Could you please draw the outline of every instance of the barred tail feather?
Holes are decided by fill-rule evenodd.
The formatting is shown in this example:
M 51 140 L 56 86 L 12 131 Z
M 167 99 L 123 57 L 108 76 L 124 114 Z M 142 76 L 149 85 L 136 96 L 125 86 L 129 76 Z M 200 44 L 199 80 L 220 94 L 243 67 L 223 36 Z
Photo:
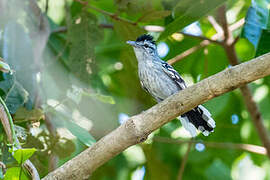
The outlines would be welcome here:
M 180 120 L 180 121 L 183 127 L 189 132 L 192 137 L 196 137 L 197 135 L 196 127 L 192 124 L 186 116 L 181 117 L 181 116 L 177 118 Z
M 184 128 L 190 133 L 192 137 L 195 137 L 197 134 L 196 129 L 197 129 L 202 132 L 202 133 L 204 136 L 208 136 L 211 132 L 213 132 L 216 125 L 215 126 L 215 122 L 212 118 L 210 113 L 206 108 L 201 105 L 199 105 L 199 106 L 184 114 L 180 117 L 179 118 Z
M 211 114 L 206 108 L 201 105 L 198 106 L 198 107 L 202 112 L 202 118 L 206 121 L 208 125 L 214 129 L 216 127 L 215 123 L 216 122 L 212 119 Z

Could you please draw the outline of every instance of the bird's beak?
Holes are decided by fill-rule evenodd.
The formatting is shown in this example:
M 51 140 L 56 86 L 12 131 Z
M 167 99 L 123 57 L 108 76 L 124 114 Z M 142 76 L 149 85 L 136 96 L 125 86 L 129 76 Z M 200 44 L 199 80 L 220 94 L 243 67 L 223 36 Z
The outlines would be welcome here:
M 137 46 L 136 42 L 134 41 L 127 41 L 126 43 L 132 46 Z

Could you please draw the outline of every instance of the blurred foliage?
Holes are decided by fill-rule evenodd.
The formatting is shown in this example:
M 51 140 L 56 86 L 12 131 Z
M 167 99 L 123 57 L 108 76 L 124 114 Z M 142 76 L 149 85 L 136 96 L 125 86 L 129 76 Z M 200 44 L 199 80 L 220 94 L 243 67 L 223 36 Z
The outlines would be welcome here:
M 43 0 L 33 1 L 5 0 L 0 2 L 0 95 L 5 101 L 17 127 L 17 135 L 24 148 L 36 148 L 36 152 L 26 149 L 22 151 L 26 156 L 21 157 L 19 151 L 12 155 L 3 127 L 0 125 L 0 161 L 8 166 L 5 177 L 14 176 L 23 169 L 15 166 L 29 156 L 42 177 L 54 168 L 66 162 L 115 128 L 128 117 L 139 113 L 156 104 L 153 99 L 141 89 L 137 74 L 137 63 L 132 49 L 124 41 L 134 40 L 143 33 L 149 33 L 157 39 L 157 45 L 164 43 L 168 50 L 162 58 L 168 60 L 201 43 L 200 39 L 183 35 L 178 32 L 184 28 L 185 33 L 210 37 L 217 33 L 207 18 L 208 14 L 215 17 L 218 7 L 227 4 L 227 18 L 230 26 L 245 17 L 245 25 L 235 30 L 232 35 L 239 38 L 234 47 L 241 63 L 270 51 L 269 12 L 269 0 L 263 0 L 148 0 L 87 0 L 88 4 L 84 5 L 75 0 L 66 0 L 49 1 Z M 183 157 L 187 150 L 187 144 L 166 143 L 156 140 L 155 137 L 176 138 L 186 140 L 190 138 L 178 120 L 174 120 L 151 134 L 146 142 L 129 148 L 92 173 L 91 179 L 96 180 L 117 179 L 122 180 L 157 179 L 164 180 L 177 178 Z M 182 179 L 270 179 L 270 163 L 266 156 L 245 152 L 238 149 L 204 147 L 200 150 L 196 144 L 191 149 Z M 208 141 L 256 144 L 262 145 L 248 113 L 239 90 L 235 90 L 213 99 L 205 104 L 216 120 L 217 126 L 214 133 L 207 137 L 199 135 L 195 138 L 203 143 Z M 190 85 L 230 67 L 226 53 L 221 45 L 211 43 L 172 65 Z M 270 130 L 270 98 L 269 94 L 270 78 L 266 77 L 250 84 L 254 98 L 259 107 L 266 127 Z M 24 171 L 16 176 L 28 180 L 28 174 Z M 164 31 L 156 31 L 150 25 L 163 27 Z M 1 169 L 0 178 L 4 177 Z M 44 13 L 43 17 L 38 12 Z

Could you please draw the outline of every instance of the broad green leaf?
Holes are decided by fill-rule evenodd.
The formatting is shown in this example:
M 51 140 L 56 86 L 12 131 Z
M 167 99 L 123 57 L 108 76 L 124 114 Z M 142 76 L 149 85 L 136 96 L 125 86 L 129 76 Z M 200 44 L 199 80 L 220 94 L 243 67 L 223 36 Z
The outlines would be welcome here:
M 87 146 L 90 146 L 96 142 L 96 141 L 92 135 L 84 128 L 78 125 L 70 119 L 72 116 L 72 115 L 66 108 L 66 111 L 63 110 L 59 111 L 56 110 L 52 113 L 54 114 L 57 121 L 55 124 L 57 126 L 64 127 L 70 131 L 74 136 L 84 144 Z
M 65 127 L 75 136 L 83 143 L 87 146 L 89 147 L 89 146 L 93 145 L 96 141 L 92 135 L 85 129 L 75 123 L 71 121 L 67 120 L 65 124 Z
M 70 53 L 68 61 L 66 62 L 71 71 L 79 78 L 84 81 L 89 83 L 93 74 L 95 74 L 97 68 L 95 67 L 94 60 L 95 57 L 94 52 L 95 47 L 103 37 L 101 30 L 98 26 L 96 17 L 92 14 L 83 10 L 78 16 L 73 19 L 72 25 L 68 27 L 68 40 L 71 44 L 70 49 Z
M 232 179 L 231 175 L 230 168 L 225 165 L 222 161 L 217 159 L 217 160 L 214 161 L 208 168 L 205 172 L 206 176 L 210 180 L 222 179 L 223 180 L 230 180 Z
M 235 45 L 235 49 L 238 57 L 240 61 L 245 61 L 249 60 L 253 58 L 256 52 L 255 48 L 251 42 L 245 38 L 240 38 Z
M 29 94 L 19 82 L 14 79 L 15 78 L 14 76 L 9 74 L 5 74 L 5 79 L 2 81 L 0 81 L 0 89 L 2 89 L 5 93 L 5 97 L 3 98 L 11 114 L 14 114 L 18 108 L 24 105 L 29 99 Z
M 152 11 L 149 11 L 142 15 L 138 20 L 138 22 L 148 22 L 164 18 L 170 15 L 171 13 L 171 11 L 165 10 L 158 11 L 154 10 L 150 10 Z
M 15 150 L 13 156 L 17 161 L 20 164 L 24 163 L 24 162 L 32 156 L 36 151 L 36 149 L 34 148 L 26 148 L 22 149 L 19 149 Z
M 270 52 L 270 29 L 266 30 L 263 30 L 261 36 L 261 37 L 259 41 L 257 49 L 256 54 L 255 56 L 257 57 L 266 53 Z
M 92 97 L 104 103 L 115 104 L 114 98 L 111 96 L 101 95 L 103 94 L 97 93 L 91 93 L 83 92 L 82 94 L 85 96 Z
M 186 26 L 198 20 L 207 14 L 211 11 L 215 9 L 219 6 L 226 2 L 226 0 L 206 0 L 202 1 L 198 0 L 181 0 L 176 6 L 174 10 L 175 18 L 172 22 L 165 27 L 165 31 L 161 34 L 158 40 L 161 40 L 166 38 L 170 35 L 180 30 Z
M 119 37 L 121 37 L 124 41 L 131 40 L 135 40 L 136 38 L 146 32 L 145 31 L 145 30 L 137 26 L 126 22 L 120 21 L 112 20 L 114 25 L 114 28 Z
M 21 167 L 11 167 L 10 169 L 9 167 L 5 174 L 4 180 L 30 180 Z
M 79 104 L 82 98 L 82 96 L 86 96 L 94 98 L 104 103 L 115 104 L 115 102 L 112 96 L 109 96 L 103 95 L 99 93 L 90 93 L 85 91 L 81 88 L 78 87 L 74 85 L 72 85 L 72 89 L 69 89 L 67 92 L 67 97 L 68 97 L 78 104 Z
M 115 5 L 118 9 L 118 10 L 122 12 L 126 12 L 128 15 L 132 16 L 132 15 L 147 11 L 147 10 L 152 9 L 153 9 L 152 2 L 151 0 L 146 1 L 144 0 L 114 0 L 115 4 Z

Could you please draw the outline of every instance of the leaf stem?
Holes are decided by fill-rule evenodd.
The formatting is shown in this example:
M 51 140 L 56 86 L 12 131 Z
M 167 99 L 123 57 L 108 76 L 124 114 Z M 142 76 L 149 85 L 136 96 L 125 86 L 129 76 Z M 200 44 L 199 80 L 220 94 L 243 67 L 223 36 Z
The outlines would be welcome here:
M 17 139 L 16 136 L 13 122 L 12 118 L 6 105 L 2 98 L 0 96 L 0 103 L 4 110 L 4 112 L 0 112 L 1 113 L 5 113 L 6 117 L 7 116 L 11 132 L 12 137 L 8 139 L 12 139 L 12 142 L 8 142 L 10 143 L 16 146 L 14 147 L 17 147 L 19 145 L 16 139 Z M 9 134 L 6 131 L 7 135 Z M 4 116 L 3 114 L 2 117 Z

